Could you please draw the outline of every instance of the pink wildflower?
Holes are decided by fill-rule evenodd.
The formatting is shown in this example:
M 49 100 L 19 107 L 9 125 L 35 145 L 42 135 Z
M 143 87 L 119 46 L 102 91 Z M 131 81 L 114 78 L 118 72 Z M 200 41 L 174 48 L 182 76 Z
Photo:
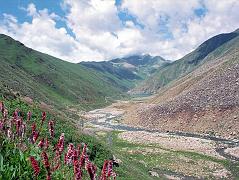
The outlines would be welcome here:
M 64 148 L 64 133 L 62 133 L 58 141 L 58 143 L 56 147 L 56 150 L 58 150 L 60 154 L 63 152 Z
M 39 172 L 40 172 L 40 168 L 37 160 L 32 156 L 31 155 L 29 159 L 31 163 L 31 165 L 34 171 L 34 175 L 37 176 L 38 176 Z
M 74 150 L 74 146 L 71 142 L 68 146 L 68 149 L 65 159 L 66 162 L 64 162 L 68 165 L 72 163 L 73 156 Z
M 57 150 L 55 154 L 55 156 L 53 160 L 54 165 L 52 169 L 53 172 L 57 170 L 60 166 L 61 163 L 60 158 L 61 155 L 58 150 Z
M 16 131 L 18 136 L 22 135 L 21 134 L 21 131 L 22 119 L 17 119 L 16 122 Z
M 105 160 L 103 166 L 101 173 L 101 175 L 100 180 L 106 180 L 107 179 L 108 165 L 108 160 Z
M 6 119 L 8 115 L 8 111 L 9 110 L 5 109 L 3 111 L 3 118 L 5 118 Z
M 32 114 L 29 110 L 27 114 L 27 121 L 29 122 L 31 120 Z
M 74 162 L 74 174 L 75 180 L 82 180 L 82 171 L 80 162 L 77 160 Z
M 48 127 L 50 135 L 53 139 L 54 135 L 54 122 L 52 120 L 48 122 Z
M 91 180 L 95 180 L 96 174 L 96 170 L 94 166 L 93 168 L 93 164 L 89 161 L 88 155 L 86 155 L 85 158 L 85 168 L 89 175 Z
M 84 166 L 85 162 L 86 150 L 87 146 L 85 143 L 81 154 L 80 161 L 80 165 L 83 166 Z
M 46 112 L 42 112 L 42 117 L 41 126 L 42 126 L 46 118 Z
M 34 144 L 37 140 L 39 136 L 39 132 L 35 131 L 34 130 L 32 141 L 33 139 L 33 142 Z
M 31 127 L 32 131 L 32 133 L 36 131 L 36 124 L 34 122 Z
M 44 150 L 41 154 L 42 160 L 44 166 L 47 171 L 47 178 L 51 179 L 51 175 L 50 166 L 49 160 L 46 152 Z
M 45 143 L 45 147 L 47 150 L 49 146 L 49 142 L 47 137 L 46 138 Z
M 0 110 L 3 114 L 4 108 L 4 104 L 1 100 L 0 105 Z
M 44 138 L 42 138 L 38 144 L 38 147 L 43 148 L 45 144 L 44 142 Z
M 0 129 L 3 129 L 4 125 L 4 121 L 0 120 Z

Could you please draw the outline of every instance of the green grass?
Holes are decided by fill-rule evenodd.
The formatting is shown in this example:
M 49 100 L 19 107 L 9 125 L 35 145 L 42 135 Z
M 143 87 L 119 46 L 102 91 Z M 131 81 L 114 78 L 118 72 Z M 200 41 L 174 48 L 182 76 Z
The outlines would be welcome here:
M 82 109 L 86 109 L 86 110 L 107 105 L 114 99 L 120 98 L 121 96 L 125 96 L 124 92 L 128 90 L 132 83 L 126 79 L 120 79 L 106 72 L 98 72 L 80 65 L 67 62 L 31 49 L 5 35 L 0 35 L 0 60 L 1 62 L 0 67 L 1 71 L 0 76 L 0 89 L 4 88 L 9 91 L 20 92 L 21 95 L 30 97 L 35 100 L 42 101 L 48 104 L 58 107 L 77 105 Z
M 52 144 L 56 144 L 59 137 L 62 132 L 66 133 L 65 134 L 65 146 L 69 143 L 74 143 L 74 146 L 83 142 L 88 144 L 88 151 L 89 157 L 92 162 L 97 165 L 98 169 L 98 173 L 100 173 L 104 160 L 112 158 L 112 154 L 107 148 L 106 146 L 101 143 L 95 138 L 81 133 L 75 124 L 75 121 L 68 119 L 61 115 L 56 112 L 54 115 L 48 112 L 47 115 L 47 120 L 42 128 L 41 137 L 46 137 L 47 135 L 50 140 L 48 133 L 47 121 L 52 119 L 56 122 L 55 129 L 56 134 L 55 135 L 56 138 L 52 140 Z M 35 145 L 26 142 L 27 150 L 22 150 L 25 148 L 20 148 L 16 143 L 5 138 L 5 135 L 1 134 L 0 130 L 0 179 L 30 179 L 33 175 L 33 171 L 28 160 L 29 156 L 35 156 L 40 161 L 39 148 Z M 4 99 L 0 98 L 0 101 L 4 100 L 5 105 L 9 111 L 10 116 L 14 112 L 17 107 L 21 112 L 25 114 L 23 116 L 26 120 L 26 113 L 30 110 L 33 114 L 31 122 L 28 125 L 32 124 L 33 122 L 37 122 L 37 127 L 39 127 L 41 116 L 41 111 L 36 104 L 31 105 L 31 106 L 25 103 L 18 99 Z M 62 169 L 60 171 L 56 171 L 53 175 L 54 178 L 59 179 L 69 179 L 69 175 L 72 177 L 74 171 L 66 169 Z M 39 179 L 45 179 L 45 175 L 44 168 L 40 168 L 42 169 L 39 176 Z M 63 174 L 61 171 L 64 171 L 69 172 Z M 52 156 L 52 155 L 49 151 L 49 155 Z
M 219 167 L 223 167 L 229 171 L 233 175 L 229 178 L 239 178 L 239 163 L 235 163 L 231 161 L 218 159 L 217 158 L 201 154 L 195 152 L 181 151 L 177 151 L 170 149 L 163 148 L 155 144 L 137 144 L 128 142 L 118 138 L 118 134 L 121 132 L 116 131 L 98 137 L 107 144 L 107 139 L 110 135 L 112 138 L 112 144 L 109 145 L 113 154 L 122 161 L 119 167 L 116 167 L 115 170 L 119 175 L 119 179 L 158 179 L 158 177 L 153 177 L 149 175 L 149 171 L 153 170 L 158 173 L 160 178 L 163 179 L 165 178 L 164 174 L 191 176 L 196 176 L 202 175 L 208 179 L 216 179 L 212 174 L 214 170 L 209 164 L 214 164 Z M 156 153 L 150 153 L 142 154 L 142 152 L 145 152 L 144 149 L 154 149 L 159 151 Z M 192 170 L 193 171 L 188 172 L 184 170 L 191 166 L 196 168 Z M 198 164 L 199 162 L 203 162 L 199 165 Z M 179 167 L 185 167 L 183 169 Z

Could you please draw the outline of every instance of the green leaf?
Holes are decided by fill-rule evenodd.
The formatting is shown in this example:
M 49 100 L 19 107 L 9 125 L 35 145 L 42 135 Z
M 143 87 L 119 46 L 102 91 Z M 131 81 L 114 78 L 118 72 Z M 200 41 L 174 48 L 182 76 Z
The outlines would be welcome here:
M 0 171 L 3 171 L 3 160 L 4 160 L 2 155 L 0 153 Z
M 24 156 L 23 152 L 19 150 L 20 157 L 20 161 L 23 161 L 24 160 Z

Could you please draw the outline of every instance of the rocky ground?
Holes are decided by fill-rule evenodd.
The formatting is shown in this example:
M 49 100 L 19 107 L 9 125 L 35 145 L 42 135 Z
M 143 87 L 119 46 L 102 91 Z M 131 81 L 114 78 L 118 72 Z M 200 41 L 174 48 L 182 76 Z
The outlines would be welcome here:
M 164 133 L 152 133 L 143 131 L 140 131 L 136 132 L 124 132 L 119 135 L 119 138 L 129 141 L 133 143 L 148 144 L 155 144 L 163 148 L 170 149 L 177 151 L 177 150 L 184 151 L 196 152 L 215 157 L 222 159 L 224 159 L 224 157 L 223 157 L 216 152 L 216 145 L 214 141 L 203 139 L 191 137 L 186 137 L 173 135 L 169 135 Z
M 110 146 L 116 157 L 119 161 L 121 166 L 129 166 L 128 164 L 135 162 L 140 169 L 143 167 L 143 173 L 149 174 L 150 179 L 164 178 L 165 179 L 201 179 L 214 177 L 216 179 L 229 179 L 234 177 L 234 176 L 229 168 L 222 163 L 226 162 L 235 163 L 239 160 L 239 151 L 237 142 L 229 141 L 229 142 L 211 137 L 207 138 L 196 134 L 181 134 L 177 132 L 173 133 L 164 133 L 156 131 L 149 131 L 148 128 L 141 127 L 141 129 L 134 127 L 122 124 L 122 119 L 127 111 L 131 111 L 134 106 L 144 106 L 144 109 L 153 107 L 155 105 L 151 104 L 145 107 L 145 102 L 138 99 L 135 101 L 124 101 L 115 103 L 108 107 L 91 111 L 84 114 L 86 120 L 83 128 L 83 132 L 94 135 L 100 139 L 103 139 Z M 136 170 L 136 166 L 132 169 Z M 114 135 L 116 132 L 117 136 Z
M 206 64 L 192 73 L 167 88 L 162 90 L 156 98 L 152 98 L 151 102 L 145 102 L 140 105 L 136 105 L 126 114 L 125 123 L 138 126 L 146 127 L 150 129 L 157 129 L 163 131 L 180 131 L 204 133 L 209 133 L 226 137 L 227 138 L 237 138 L 239 134 L 239 110 L 239 53 L 237 52 L 230 55 L 230 62 L 225 58 L 217 60 L 221 63 L 212 64 Z

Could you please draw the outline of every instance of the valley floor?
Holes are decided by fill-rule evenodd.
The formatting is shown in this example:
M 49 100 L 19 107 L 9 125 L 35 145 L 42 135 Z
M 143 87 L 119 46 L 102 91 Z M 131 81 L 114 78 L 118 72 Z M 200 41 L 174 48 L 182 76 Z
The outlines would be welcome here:
M 136 102 L 128 101 L 119 101 L 105 108 L 91 111 L 84 114 L 85 121 L 83 131 L 88 134 L 94 135 L 105 142 L 110 148 L 115 156 L 116 161 L 120 164 L 116 169 L 116 171 L 119 175 L 119 179 L 158 179 L 159 177 L 163 179 L 218 179 L 222 178 L 227 179 L 239 178 L 239 139 L 230 140 L 208 135 L 204 135 L 181 132 L 172 132 L 164 133 L 153 130 L 144 129 L 144 127 L 137 127 L 126 125 L 122 123 L 125 112 L 130 109 L 131 105 Z M 136 103 L 142 103 L 139 98 Z

